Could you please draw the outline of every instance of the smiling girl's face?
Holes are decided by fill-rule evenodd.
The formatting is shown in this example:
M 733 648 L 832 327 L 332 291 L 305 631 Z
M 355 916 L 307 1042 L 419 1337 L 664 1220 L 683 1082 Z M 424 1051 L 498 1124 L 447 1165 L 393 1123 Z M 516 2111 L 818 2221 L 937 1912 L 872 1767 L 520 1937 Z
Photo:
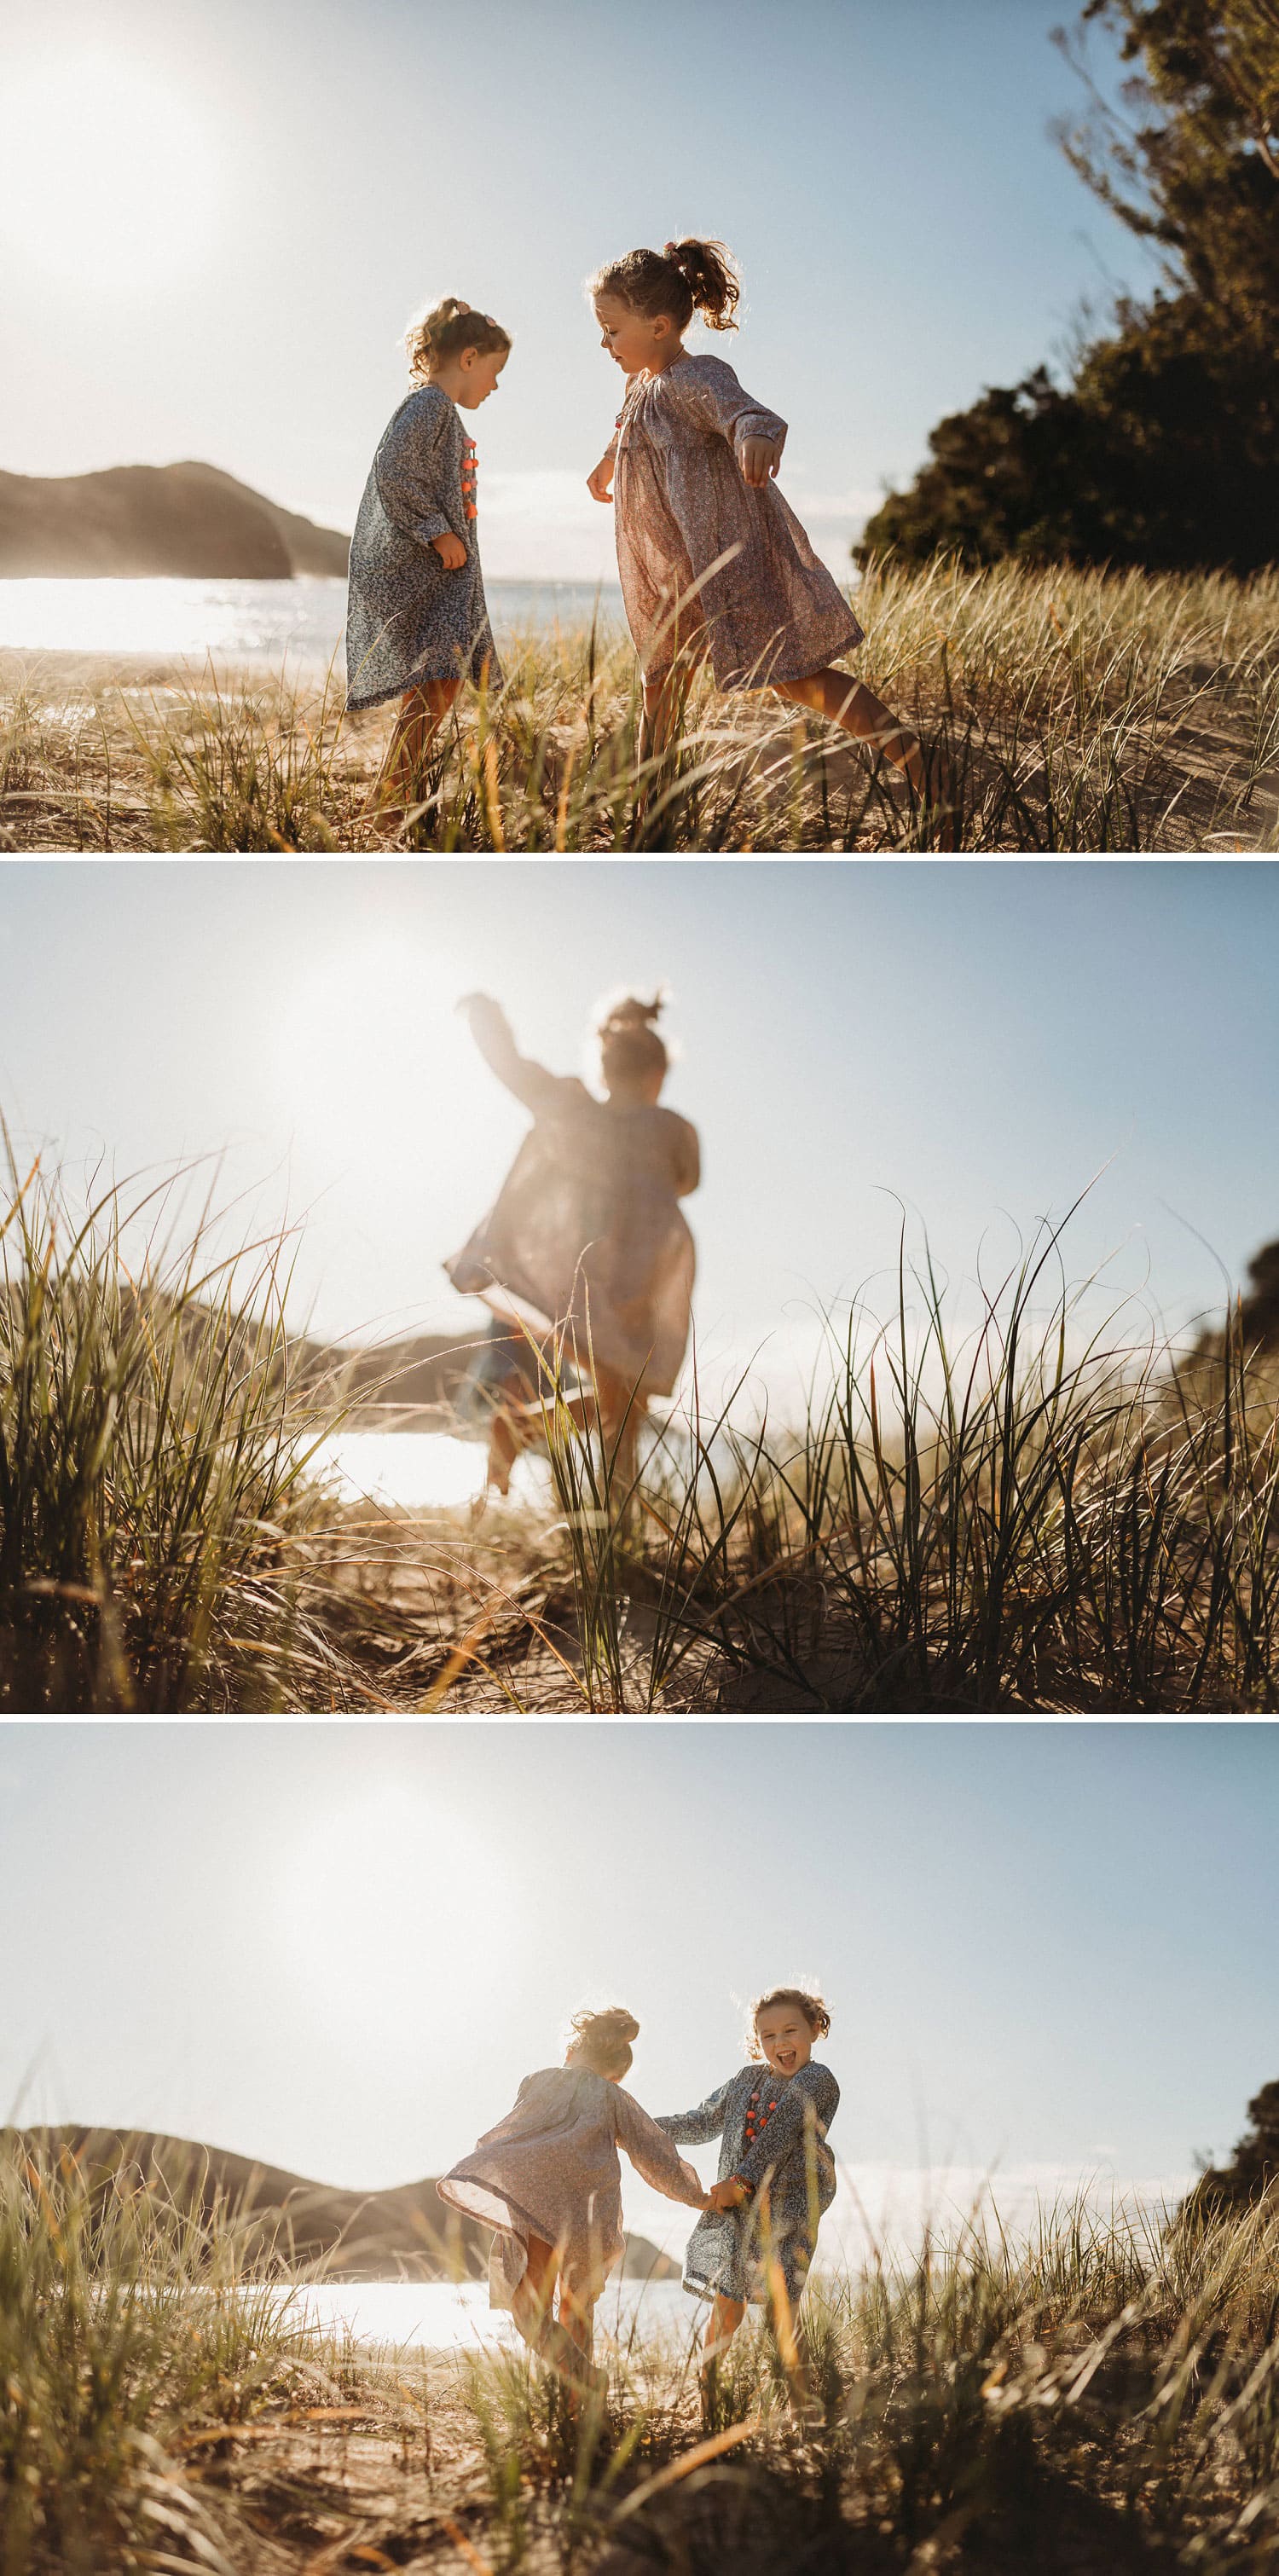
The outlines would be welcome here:
M 680 348 L 680 335 L 669 316 L 645 317 L 615 294 L 604 290 L 593 299 L 595 314 L 601 330 L 602 345 L 628 377 L 646 369 L 659 371 Z
M 789 2004 L 765 2007 L 756 2018 L 756 2031 L 762 2052 L 769 2067 L 784 2080 L 792 2076 L 811 2061 L 813 2033 L 804 2013 L 799 2008 Z

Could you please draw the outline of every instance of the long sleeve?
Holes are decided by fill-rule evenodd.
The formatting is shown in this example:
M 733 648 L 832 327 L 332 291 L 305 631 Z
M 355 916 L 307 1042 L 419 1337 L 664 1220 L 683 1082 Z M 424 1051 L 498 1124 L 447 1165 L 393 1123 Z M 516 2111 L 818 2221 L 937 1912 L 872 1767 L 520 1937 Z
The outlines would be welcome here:
M 473 1039 L 492 1073 L 535 1117 L 566 1110 L 585 1094 L 585 1087 L 577 1077 L 555 1075 L 534 1060 L 520 1056 L 510 1026 L 499 1004 L 486 997 L 472 1004 L 469 1023 Z
M 810 2063 L 790 2079 L 760 2134 L 739 2160 L 736 2170 L 754 2188 L 802 2139 L 807 2121 L 813 2121 L 823 2137 L 838 2106 L 839 2087 L 827 2068 Z
M 441 393 L 433 401 L 418 397 L 406 402 L 389 426 L 377 454 L 376 471 L 379 496 L 388 518 L 423 548 L 453 528 L 450 516 L 443 507 L 445 454 L 451 405 Z
M 735 2079 L 730 2077 L 697 2108 L 683 2114 L 661 2116 L 657 2124 L 670 2139 L 679 2143 L 707 2144 L 723 2132 L 729 2096 Z
M 719 359 L 698 356 L 693 358 L 684 380 L 694 419 L 703 430 L 720 432 L 734 447 L 748 435 L 777 440 L 786 436 L 787 423 L 778 415 L 746 393 L 731 366 Z
M 694 2170 L 681 2158 L 663 2128 L 627 2092 L 617 2087 L 617 2139 L 643 2179 L 670 2199 L 701 2209 L 706 2191 Z

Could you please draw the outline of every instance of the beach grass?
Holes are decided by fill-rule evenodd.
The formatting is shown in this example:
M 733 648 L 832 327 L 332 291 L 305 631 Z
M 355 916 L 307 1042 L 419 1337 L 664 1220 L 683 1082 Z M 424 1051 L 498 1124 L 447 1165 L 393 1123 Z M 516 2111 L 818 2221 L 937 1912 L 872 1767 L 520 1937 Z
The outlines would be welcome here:
M 820 2576 L 939 2569 L 1105 2576 L 1136 2568 L 1261 2576 L 1279 2550 L 1279 2211 L 1274 2192 L 1252 2209 L 1218 2218 L 1060 2200 L 1018 2235 L 1000 2223 L 997 2193 L 933 2226 L 908 2250 L 876 2247 L 860 2272 L 816 2275 L 800 2311 L 748 2327 L 705 2385 L 692 2335 L 644 2329 L 644 2307 L 618 2340 L 597 2342 L 608 2391 L 578 2402 L 522 2349 L 377 2350 L 325 2331 L 291 2295 L 300 2277 L 245 2236 L 232 2207 L 194 2218 L 117 2171 L 90 2181 L 68 2155 L 46 2157 L 12 2136 L 0 2152 L 0 2564 L 10 2576 L 113 2576 L 113 2570 L 205 2568 L 213 2576 L 375 2568 L 591 2571 L 763 2576 L 790 2565 Z
M 0 660 L 0 826 L 6 848 L 95 851 L 608 853 L 628 850 L 899 853 L 951 847 L 970 852 L 1085 853 L 1275 849 L 1279 835 L 1279 575 L 1175 577 L 939 562 L 920 571 L 881 566 L 857 590 L 867 637 L 856 672 L 922 735 L 930 771 L 929 802 L 919 803 L 898 772 L 833 728 L 761 692 L 720 695 L 695 676 L 674 744 L 662 761 L 640 761 L 635 657 L 615 625 L 517 639 L 504 649 L 504 687 L 463 697 L 423 761 L 412 803 L 398 822 L 378 813 L 372 791 L 392 722 L 389 709 L 346 718 L 339 681 L 296 684 L 286 676 L 6 655 Z
M 13 1159 L 0 1210 L 0 1705 L 15 1709 L 580 1713 L 993 1711 L 1272 1712 L 1279 1704 L 1279 1370 L 1230 1317 L 1193 1352 L 1171 1347 L 1140 1306 L 1113 1307 L 1067 1274 L 1065 1226 L 1045 1225 L 998 1278 L 953 1293 L 902 1241 L 893 1292 L 828 1313 L 807 1402 L 775 1426 L 742 1385 L 708 1405 L 693 1371 L 689 1400 L 644 1428 L 637 1470 L 586 1432 L 563 1400 L 563 1360 L 550 1362 L 536 1431 L 551 1465 L 548 1503 L 463 1512 L 341 1501 L 322 1472 L 323 1444 L 348 1418 L 351 1355 L 298 1341 L 287 1311 L 294 1238 L 243 1236 L 197 1172 L 67 1183 Z

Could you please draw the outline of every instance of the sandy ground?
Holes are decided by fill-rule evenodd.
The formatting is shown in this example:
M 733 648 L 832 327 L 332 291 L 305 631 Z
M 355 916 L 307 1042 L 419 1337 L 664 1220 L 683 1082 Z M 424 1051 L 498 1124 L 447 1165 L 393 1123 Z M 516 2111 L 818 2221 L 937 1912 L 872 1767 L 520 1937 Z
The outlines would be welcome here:
M 21 729 L 0 722 L 0 849 L 18 852 L 85 850 L 124 855 L 184 846 L 173 808 L 164 820 L 141 732 L 153 736 L 197 691 L 233 693 L 241 680 L 259 694 L 270 688 L 269 673 L 202 670 L 159 658 L 50 653 L 35 658 L 0 652 L 0 696 L 26 691 Z M 1155 747 L 1135 753 L 1133 776 L 1143 821 L 1134 846 L 1153 851 L 1258 852 L 1279 842 L 1279 766 L 1249 783 L 1247 725 L 1207 667 L 1188 676 Z M 374 837 L 358 819 L 388 731 L 389 717 L 380 710 L 349 720 L 341 765 L 341 792 L 329 816 L 336 848 L 394 845 L 384 831 Z M 833 729 L 811 738 L 803 755 L 805 792 L 835 818 L 863 801 L 866 785 L 865 757 Z M 767 759 L 776 779 L 768 794 L 780 846 L 795 846 L 790 813 L 796 790 L 792 749 L 778 748 L 775 734 Z M 969 779 L 969 797 L 998 791 L 998 769 L 977 755 Z M 868 825 L 848 847 L 886 847 L 873 802 Z M 809 838 L 803 847 L 840 846 L 837 841 Z M 996 836 L 969 846 L 1008 846 Z

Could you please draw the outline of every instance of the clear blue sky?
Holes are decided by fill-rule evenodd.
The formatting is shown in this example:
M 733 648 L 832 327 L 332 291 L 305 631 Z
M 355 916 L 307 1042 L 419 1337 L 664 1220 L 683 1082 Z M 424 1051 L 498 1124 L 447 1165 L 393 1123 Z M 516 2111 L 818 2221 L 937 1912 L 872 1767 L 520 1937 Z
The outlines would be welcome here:
M 594 1003 L 617 985 L 674 987 L 669 1027 L 681 1050 L 666 1096 L 702 1131 L 705 1186 L 687 1205 L 701 1253 L 696 1319 L 706 1359 L 748 1354 L 763 1340 L 774 1381 L 809 1344 L 812 1308 L 867 1283 L 881 1313 L 891 1304 L 901 1199 L 916 1248 L 925 1224 L 957 1291 L 1108 1165 L 1066 1239 L 1072 1277 L 1106 1263 L 1111 1289 L 1143 1291 L 1174 1327 L 1225 1297 L 1209 1244 L 1234 1275 L 1279 1227 L 1279 1133 L 1274 1114 L 1274 973 L 1279 944 L 1279 867 L 1273 862 L 309 862 L 10 861 L 0 872 L 0 963 L 6 994 L 0 1097 L 24 1155 L 38 1147 L 78 1168 L 104 1154 L 121 1174 L 199 1154 L 225 1155 L 223 1194 L 249 1193 L 238 1223 L 301 1220 L 296 1307 L 336 1338 L 393 1328 L 470 1331 L 475 1315 L 440 1272 L 494 1195 L 527 1123 L 476 1057 L 452 1004 L 482 986 L 505 1001 L 524 1049 L 576 1071 Z
M 1246 2099 L 1279 2071 L 1272 1859 L 1279 1827 L 1279 1730 L 1264 1724 L 1142 1725 L 330 1725 L 307 1723 L 8 1725 L 0 1728 L 0 1944 L 7 1972 L 0 2035 L 0 2113 L 152 2127 L 204 2138 L 327 2180 L 370 2189 L 440 2169 L 507 2107 L 522 2074 L 553 2060 L 565 2015 L 580 2002 L 626 2001 L 643 2023 L 632 2088 L 654 2110 L 685 2108 L 740 2063 L 742 2003 L 770 1982 L 817 1978 L 835 2016 L 826 2052 L 844 2091 L 834 2143 L 844 2164 L 1076 2173 L 1106 2165 L 1122 2180 L 1184 2174 L 1197 2147 L 1225 2152 L 1243 2128 Z
M 404 384 L 397 335 L 422 300 L 457 291 L 504 319 L 517 343 L 497 398 L 479 415 L 486 561 L 495 574 L 591 574 L 609 561 L 609 520 L 581 492 L 617 409 L 616 373 L 597 349 L 581 282 L 606 256 L 689 229 L 727 237 L 745 266 L 747 319 L 730 352 L 745 382 L 791 421 L 785 487 L 834 561 L 887 480 L 910 475 L 938 418 L 1059 350 L 1084 295 L 1105 308 L 1115 285 L 1149 286 L 1150 258 L 1077 182 L 1046 131 L 1054 115 L 1079 111 L 1080 87 L 1048 39 L 1072 0 L 803 0 L 650 0 L 643 9 L 603 0 L 190 0 L 178 14 L 157 0 L 113 0 L 110 12 L 73 5 L 13 32 L 5 64 L 11 135 L 0 200 L 11 366 L 0 401 L 0 466 L 54 475 L 132 461 L 204 457 L 291 505 L 349 527 L 376 439 Z M 1105 38 L 1091 47 L 1103 86 L 1116 76 Z

